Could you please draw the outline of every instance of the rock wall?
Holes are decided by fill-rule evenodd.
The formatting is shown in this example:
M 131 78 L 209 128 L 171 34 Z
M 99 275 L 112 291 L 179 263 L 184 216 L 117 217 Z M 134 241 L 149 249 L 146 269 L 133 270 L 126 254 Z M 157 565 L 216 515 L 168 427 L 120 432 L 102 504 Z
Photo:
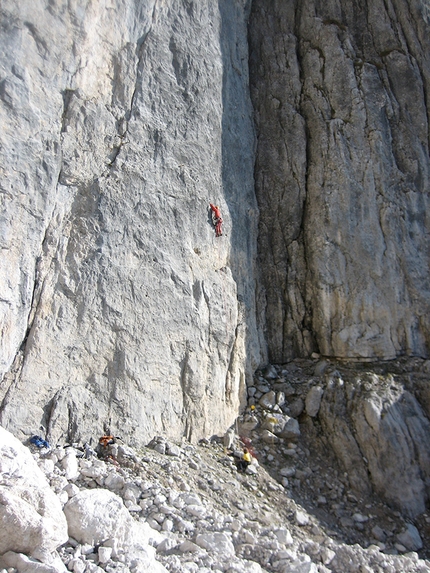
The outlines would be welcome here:
M 402 354 L 428 356 L 429 346 L 429 171 L 430 20 L 427 4 L 419 0 L 405 1 L 296 0 L 292 2 L 253 0 L 250 24 L 250 70 L 252 99 L 255 107 L 258 144 L 255 172 L 257 195 L 261 213 L 259 229 L 259 264 L 261 276 L 258 300 L 261 319 L 266 328 L 270 360 L 283 363 L 295 356 L 307 356 L 315 349 L 326 356 L 388 359 Z
M 257 366 L 269 360 L 279 363 L 317 351 L 326 356 L 387 359 L 401 354 L 429 355 L 429 157 L 428 102 L 430 87 L 429 12 L 419 0 L 364 1 L 272 0 L 143 0 L 139 2 L 117 0 L 33 3 L 5 0 L 1 7 L 0 86 L 0 143 L 2 192 L 0 290 L 0 423 L 21 437 L 44 430 L 48 440 L 83 440 L 107 430 L 139 444 L 159 433 L 192 439 L 226 430 L 245 401 L 245 384 Z M 224 220 L 224 236 L 215 237 L 208 203 L 219 204 Z
M 2 189 L 3 193 L 1 289 L 1 424 L 21 437 L 45 429 L 48 440 L 83 440 L 109 430 L 135 444 L 147 441 L 156 433 L 193 439 L 220 431 L 232 423 L 244 397 L 245 379 L 260 362 L 254 307 L 253 279 L 258 215 L 253 186 L 254 137 L 248 82 L 246 26 L 249 9 L 243 1 L 144 0 L 137 2 L 79 0 L 75 2 L 17 3 L 7 0 L 1 6 L 0 96 Z M 208 203 L 220 205 L 224 221 L 224 236 L 215 239 Z

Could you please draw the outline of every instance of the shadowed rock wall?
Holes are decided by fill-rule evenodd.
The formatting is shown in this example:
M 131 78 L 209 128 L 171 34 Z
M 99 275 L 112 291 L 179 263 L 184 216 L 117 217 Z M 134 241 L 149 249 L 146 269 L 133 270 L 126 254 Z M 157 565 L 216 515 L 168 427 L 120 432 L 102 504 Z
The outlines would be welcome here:
M 1 314 L 1 423 L 20 437 L 46 429 L 48 439 L 87 439 L 107 429 L 138 444 L 159 432 L 175 437 L 184 435 L 193 440 L 220 431 L 233 422 L 244 396 L 245 380 L 260 362 L 254 307 L 253 267 L 256 249 L 257 210 L 253 185 L 254 135 L 248 85 L 247 8 L 244 2 L 171 0 L 79 2 L 4 2 L 1 7 L 2 39 L 0 91 L 2 184 L 5 210 L 2 217 Z M 209 211 L 209 202 L 221 205 L 225 235 L 216 239 Z
M 430 340 L 429 229 L 429 121 L 430 67 L 429 10 L 420 0 L 406 1 L 301 0 L 292 2 L 253 0 L 249 34 L 251 91 L 255 110 L 258 144 L 255 172 L 257 196 L 261 213 L 259 228 L 259 266 L 262 272 L 258 297 L 260 318 L 266 329 L 270 360 L 283 363 L 294 356 L 307 356 L 314 350 L 328 356 L 387 359 L 401 354 L 428 356 Z

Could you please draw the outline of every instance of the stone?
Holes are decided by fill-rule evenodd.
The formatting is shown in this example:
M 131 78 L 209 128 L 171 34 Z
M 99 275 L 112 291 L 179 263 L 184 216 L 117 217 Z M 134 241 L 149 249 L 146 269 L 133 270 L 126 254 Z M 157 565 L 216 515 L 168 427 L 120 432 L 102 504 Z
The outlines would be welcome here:
M 65 472 L 65 477 L 69 480 L 76 479 L 79 475 L 79 469 L 75 451 L 71 448 L 66 448 L 66 455 L 62 458 L 61 464 Z
M 324 565 L 329 565 L 336 555 L 335 551 L 334 551 L 328 547 L 323 547 L 321 550 L 321 560 Z
M 296 470 L 294 467 L 290 467 L 288 466 L 280 469 L 279 473 L 283 476 L 286 477 L 292 477 L 296 474 Z
M 282 431 L 289 419 L 289 417 L 275 412 L 265 416 L 261 425 L 262 430 L 268 430 L 277 435 L 281 434 Z
M 283 545 L 288 546 L 293 544 L 293 539 L 291 534 L 289 530 L 285 528 L 275 529 L 274 533 L 279 543 Z
M 302 413 L 304 410 L 305 406 L 304 402 L 302 398 L 298 398 L 292 402 L 288 404 L 288 411 L 290 416 L 294 418 L 298 418 Z
M 282 573 L 318 573 L 318 569 L 316 565 L 310 561 L 300 560 L 295 560 L 289 564 L 287 568 L 282 571 Z
M 274 444 L 280 442 L 280 438 L 268 430 L 262 430 L 261 434 L 261 438 L 265 443 L 270 444 Z
M 421 537 L 417 528 L 412 524 L 408 523 L 404 531 L 397 535 L 397 539 L 401 545 L 402 545 L 409 551 L 418 551 L 423 548 L 423 543 Z
M 298 440 L 301 434 L 299 424 L 297 420 L 293 418 L 289 418 L 285 424 L 282 430 L 279 434 L 279 436 L 287 440 L 293 441 Z
M 329 362 L 325 360 L 321 360 L 316 364 L 314 372 L 314 375 L 318 377 L 323 375 L 327 369 L 330 364 Z
M 115 537 L 120 545 L 126 541 L 132 520 L 120 497 L 105 489 L 83 490 L 70 499 L 64 508 L 64 512 L 67 520 L 69 534 L 81 543 L 87 543 L 93 546 L 101 543 L 108 538 Z
M 11 552 L 15 554 L 24 554 L 39 560 L 45 563 L 49 563 L 51 554 L 68 539 L 67 526 L 60 501 L 50 488 L 45 476 L 33 458 L 29 450 L 7 431 L 0 426 L 0 554 Z
M 124 477 L 115 472 L 113 472 L 108 474 L 104 480 L 104 486 L 108 489 L 112 491 L 117 491 L 121 490 L 124 486 L 125 485 L 125 481 Z
M 366 516 L 365 516 L 359 513 L 355 513 L 352 517 L 353 520 L 358 523 L 364 523 L 368 521 L 370 517 Z
M 18 571 L 18 573 L 66 573 L 66 568 L 59 558 L 48 564 L 36 561 L 21 553 L 16 553 L 9 551 L 0 556 L 0 564 L 4 567 L 8 567 L 8 573 L 11 571 Z
M 381 542 L 385 542 L 387 537 L 385 532 L 380 526 L 376 525 L 372 528 L 372 534 L 376 540 Z
M 68 484 L 64 489 L 64 490 L 67 494 L 69 499 L 78 493 L 80 492 L 79 487 L 72 483 L 73 484 Z
M 174 444 L 168 443 L 167 446 L 166 451 L 167 455 L 175 457 L 179 457 L 181 454 L 181 450 L 178 446 Z
M 269 380 L 274 380 L 278 378 L 277 370 L 276 369 L 273 365 L 269 364 L 263 369 L 262 373 L 265 378 Z
M 201 550 L 201 546 L 189 540 L 186 540 L 179 545 L 179 550 L 183 553 L 189 553 L 187 552 L 195 553 Z
M 309 517 L 305 512 L 298 510 L 297 510 L 295 514 L 295 518 L 296 522 L 299 526 L 304 526 L 309 524 Z
M 207 550 L 216 553 L 221 554 L 226 558 L 234 556 L 235 552 L 234 546 L 230 538 L 227 534 L 220 532 L 210 533 L 198 534 L 195 541 L 197 545 Z
M 99 562 L 103 564 L 108 562 L 111 558 L 112 554 L 112 549 L 113 548 L 109 547 L 100 546 L 98 549 L 98 556 Z
M 102 543 L 108 548 L 107 539 L 111 539 L 115 545 L 126 549 L 127 557 L 127 563 L 139 562 L 139 567 L 153 569 L 158 573 L 167 571 L 162 565 L 155 561 L 155 550 L 150 544 L 150 540 L 155 537 L 160 543 L 162 538 L 158 537 L 146 524 L 135 521 L 125 507 L 121 499 L 115 494 L 105 489 L 84 490 L 71 499 L 63 509 L 67 519 L 69 534 L 81 543 L 87 543 L 92 546 Z
M 314 417 L 318 414 L 322 398 L 324 391 L 321 386 L 313 386 L 307 394 L 305 402 L 306 412 L 309 416 Z
M 259 403 L 263 408 L 268 410 L 272 410 L 276 404 L 276 394 L 274 391 L 270 391 L 266 393 L 260 398 Z

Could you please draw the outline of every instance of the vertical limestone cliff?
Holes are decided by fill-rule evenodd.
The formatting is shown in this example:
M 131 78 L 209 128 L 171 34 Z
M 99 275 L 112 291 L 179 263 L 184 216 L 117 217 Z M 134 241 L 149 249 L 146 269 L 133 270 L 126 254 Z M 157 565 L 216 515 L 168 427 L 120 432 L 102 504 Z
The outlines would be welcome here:
M 148 441 L 156 432 L 195 439 L 224 429 L 233 422 L 244 396 L 245 380 L 260 362 L 254 307 L 253 279 L 258 215 L 253 186 L 254 134 L 248 83 L 247 2 L 174 0 L 39 2 L 5 0 L 1 7 L 0 100 L 1 126 L 0 141 L 3 212 L 1 226 L 1 352 L 0 423 L 21 437 L 45 427 L 49 440 L 85 440 L 107 429 L 133 443 Z M 224 236 L 215 239 L 208 203 L 220 205 L 224 221 Z
M 296 0 L 291 2 L 254 0 L 250 22 L 250 70 L 252 99 L 255 107 L 258 145 L 255 173 L 257 195 L 261 213 L 259 228 L 259 266 L 262 270 L 258 297 L 259 312 L 266 329 L 270 359 L 282 363 L 295 356 L 307 356 L 313 351 L 336 357 L 389 359 L 399 355 L 428 356 L 430 343 L 429 309 L 430 305 L 429 260 L 430 247 L 429 188 L 430 25 L 428 4 L 419 0 L 328 0 Z
M 85 440 L 107 429 L 133 443 L 143 443 L 157 433 L 194 440 L 228 428 L 244 403 L 246 379 L 268 359 L 280 363 L 315 352 L 339 358 L 386 359 L 401 355 L 430 355 L 429 182 L 430 13 L 422 0 L 128 0 L 22 1 L 4 0 L 0 8 L 0 176 L 2 205 L 0 231 L 0 423 L 20 437 L 39 432 L 42 424 L 49 440 Z M 219 204 L 224 220 L 224 235 L 216 239 L 208 203 Z

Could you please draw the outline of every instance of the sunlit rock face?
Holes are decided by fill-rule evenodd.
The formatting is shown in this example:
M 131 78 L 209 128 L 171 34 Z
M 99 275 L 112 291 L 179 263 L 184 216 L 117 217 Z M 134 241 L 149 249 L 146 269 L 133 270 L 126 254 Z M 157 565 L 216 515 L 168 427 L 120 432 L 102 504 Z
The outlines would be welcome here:
M 19 436 L 38 431 L 43 424 L 49 439 L 86 439 L 107 430 L 140 444 L 159 432 L 194 439 L 220 431 L 232 423 L 243 399 L 246 379 L 260 361 L 254 306 L 254 268 L 258 213 L 254 194 L 253 171 L 255 141 L 248 81 L 247 20 L 249 10 L 242 2 L 140 1 L 19 3 L 6 0 L 1 7 L 2 41 L 0 91 L 2 185 L 3 189 L 1 291 L 1 423 Z M 216 238 L 208 203 L 221 207 L 224 236 Z
M 107 430 L 131 443 L 144 443 L 157 434 L 194 440 L 226 430 L 245 403 L 245 384 L 257 366 L 320 352 L 325 356 L 386 359 L 405 354 L 429 356 L 428 95 L 430 91 L 429 13 L 419 1 L 367 2 L 299 0 L 291 1 L 127 0 L 21 3 L 5 0 L 1 7 L 0 96 L 0 164 L 2 189 L 0 291 L 0 422 L 18 436 L 41 433 L 50 440 L 86 440 Z M 223 220 L 223 235 L 216 238 L 209 203 L 219 206 Z
M 430 86 L 429 11 L 424 2 L 396 0 L 388 5 L 381 1 L 338 1 L 298 0 L 292 2 L 253 0 L 250 22 L 250 65 L 251 91 L 255 110 L 258 144 L 255 174 L 257 195 L 261 213 L 259 229 L 259 263 L 261 274 L 258 300 L 260 314 L 266 327 L 271 361 L 280 362 L 316 351 L 329 356 L 385 359 L 404 354 L 428 356 L 429 348 L 429 169 L 428 95 Z

